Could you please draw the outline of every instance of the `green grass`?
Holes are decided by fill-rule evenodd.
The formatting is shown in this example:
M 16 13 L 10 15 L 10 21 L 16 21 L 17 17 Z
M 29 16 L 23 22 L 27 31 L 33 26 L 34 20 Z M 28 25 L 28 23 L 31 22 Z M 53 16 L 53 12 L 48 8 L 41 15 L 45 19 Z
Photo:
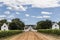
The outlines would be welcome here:
M 9 31 L 0 31 L 0 38 L 6 37 L 14 35 L 21 33 L 23 32 L 20 30 L 11 30 Z
M 49 34 L 51 34 L 60 35 L 60 30 L 56 29 L 55 30 L 49 29 L 41 29 L 37 31 L 39 32 Z

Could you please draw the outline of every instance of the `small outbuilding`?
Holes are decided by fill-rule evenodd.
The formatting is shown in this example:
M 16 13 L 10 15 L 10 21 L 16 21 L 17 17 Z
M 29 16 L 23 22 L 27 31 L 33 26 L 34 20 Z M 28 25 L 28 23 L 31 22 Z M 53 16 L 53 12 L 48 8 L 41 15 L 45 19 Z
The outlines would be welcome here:
M 52 29 L 59 29 L 59 25 L 56 23 L 55 23 L 52 25 Z
M 25 32 L 30 31 L 36 31 L 38 30 L 34 30 L 32 26 L 28 26 L 30 27 L 27 26 L 23 28 L 25 29 L 24 30 Z
M 1 29 L 2 31 L 9 30 L 8 27 L 8 26 L 5 22 L 1 27 Z

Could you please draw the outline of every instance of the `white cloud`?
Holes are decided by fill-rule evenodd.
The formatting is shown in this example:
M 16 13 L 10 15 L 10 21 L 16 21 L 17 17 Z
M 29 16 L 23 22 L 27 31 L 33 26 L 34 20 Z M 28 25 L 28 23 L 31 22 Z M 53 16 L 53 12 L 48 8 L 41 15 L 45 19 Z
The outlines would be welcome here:
M 16 4 L 16 6 L 12 6 L 12 9 L 20 11 L 26 11 L 26 7 L 25 9 L 22 5 L 19 5 L 19 8 Z
M 33 18 L 44 18 L 41 16 L 30 16 Z
M 7 16 L 5 15 L 0 15 L 0 18 L 5 18 Z
M 25 14 L 26 18 L 27 17 L 31 16 L 29 14 Z
M 0 20 L 4 19 L 8 16 L 5 15 L 0 15 Z
M 42 16 L 32 16 L 30 17 L 37 18 L 50 18 L 52 16 L 48 16 L 44 15 Z
M 15 18 L 15 15 L 11 15 L 13 14 L 10 15 L 6 18 L 11 19 Z
M 7 7 L 7 9 L 12 10 L 12 7 Z
M 8 7 L 10 7 L 15 10 L 24 11 L 27 9 L 20 4 L 20 1 L 17 0 L 0 0 L 0 2 L 3 2 L 4 5 L 7 5 Z M 10 8 L 9 9 L 10 9 Z
M 0 20 L 4 19 L 8 19 L 8 20 L 10 22 L 12 21 L 10 20 L 9 19 L 11 19 L 15 18 L 15 15 L 11 15 L 13 14 L 6 16 L 8 15 L 0 15 Z
M 38 16 L 35 18 L 44 18 L 42 16 Z
M 4 6 L 2 5 L 4 4 L 0 4 L 0 7 Z
M 45 8 L 53 7 L 57 7 L 60 6 L 60 4 L 58 4 L 59 0 L 36 0 L 38 1 L 34 0 L 33 0 L 32 4 L 33 2 L 33 7 Z
M 13 1 L 9 0 L 0 0 L 0 2 L 2 2 L 6 5 L 10 7 L 12 7 L 12 9 L 18 10 L 22 10 L 26 11 L 26 8 L 21 5 L 28 5 L 26 4 L 30 5 L 31 3 L 32 7 L 35 7 L 44 8 L 55 7 L 59 7 L 60 5 L 60 4 L 57 3 L 60 1 L 60 0 L 11 0 Z
M 34 18 L 37 16 L 30 16 Z
M 43 18 L 50 18 L 50 16 L 43 16 Z
M 10 11 L 5 11 L 4 13 L 6 14 L 10 14 Z
M 53 14 L 50 12 L 43 12 L 45 11 L 41 12 L 41 14 Z
M 28 19 L 23 19 L 23 21 L 28 21 Z
M 15 13 L 18 15 L 21 13 L 17 12 Z

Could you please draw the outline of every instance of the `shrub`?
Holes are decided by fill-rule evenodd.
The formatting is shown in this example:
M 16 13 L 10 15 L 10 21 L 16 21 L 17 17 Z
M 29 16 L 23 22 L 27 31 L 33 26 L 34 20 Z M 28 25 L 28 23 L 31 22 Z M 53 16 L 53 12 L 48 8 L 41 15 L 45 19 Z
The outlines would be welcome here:
M 17 34 L 22 33 L 22 31 L 18 30 L 11 30 L 9 31 L 0 31 L 0 38 L 5 37 L 11 36 Z
M 39 32 L 49 34 L 53 34 L 60 35 L 60 30 L 56 29 L 55 30 L 49 29 L 41 29 L 37 31 Z

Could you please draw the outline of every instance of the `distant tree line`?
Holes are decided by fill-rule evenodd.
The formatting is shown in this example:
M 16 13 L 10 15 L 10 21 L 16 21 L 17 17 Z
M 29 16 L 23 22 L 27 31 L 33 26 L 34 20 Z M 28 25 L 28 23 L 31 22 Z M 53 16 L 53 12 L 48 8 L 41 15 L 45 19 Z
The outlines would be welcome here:
M 0 28 L 1 30 L 1 26 L 5 23 L 8 25 L 10 30 L 23 30 L 25 25 L 24 22 L 23 23 L 20 19 L 16 18 L 14 19 L 12 19 L 11 22 L 7 22 L 7 20 L 6 19 L 0 20 Z
M 52 24 L 56 22 L 52 22 L 52 21 L 47 19 L 47 20 L 37 22 L 37 26 L 36 29 L 51 29 L 52 28 Z M 60 25 L 60 22 L 56 23 L 59 25 Z

